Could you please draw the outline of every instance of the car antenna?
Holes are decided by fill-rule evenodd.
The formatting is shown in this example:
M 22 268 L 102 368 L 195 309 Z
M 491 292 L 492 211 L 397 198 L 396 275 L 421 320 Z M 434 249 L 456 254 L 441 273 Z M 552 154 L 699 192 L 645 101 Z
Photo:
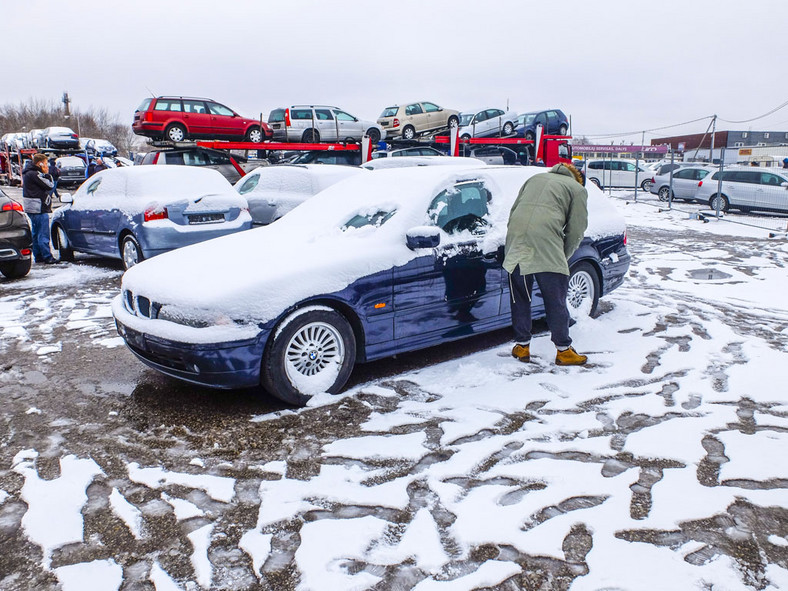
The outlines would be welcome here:
M 147 86 L 145 86 L 146 90 L 150 93 L 153 98 L 157 97 L 156 96 Z

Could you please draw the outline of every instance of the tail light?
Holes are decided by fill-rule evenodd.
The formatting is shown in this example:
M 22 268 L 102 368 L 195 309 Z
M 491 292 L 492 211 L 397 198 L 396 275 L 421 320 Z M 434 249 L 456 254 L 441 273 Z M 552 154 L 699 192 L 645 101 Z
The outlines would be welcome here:
M 394 127 L 398 127 L 400 124 L 399 118 L 398 120 L 396 117 L 393 121 L 392 126 Z
M 628 241 L 627 232 L 625 229 L 623 240 L 623 244 L 626 246 Z
M 7 203 L 2 206 L 2 211 L 23 211 L 23 206 L 15 201 L 11 201 L 10 203 Z
M 702 179 L 701 181 L 698 182 L 698 187 L 701 187 L 703 183 Z
M 144 117 L 144 121 L 149 122 L 153 120 L 153 113 L 151 112 L 146 112 Z
M 152 160 L 151 164 L 157 164 L 160 156 L 161 152 L 156 152 Z
M 285 125 L 286 127 L 290 127 L 291 125 L 290 115 L 289 108 L 285 110 Z
M 147 222 L 155 220 L 164 219 L 168 219 L 168 212 L 166 208 L 167 207 L 151 206 L 146 208 L 144 212 L 144 221 Z
M 32 253 L 33 252 L 29 249 L 22 249 L 20 252 L 22 256 L 30 256 Z
M 652 177 L 650 180 L 651 183 L 654 184 L 655 184 L 655 177 Z

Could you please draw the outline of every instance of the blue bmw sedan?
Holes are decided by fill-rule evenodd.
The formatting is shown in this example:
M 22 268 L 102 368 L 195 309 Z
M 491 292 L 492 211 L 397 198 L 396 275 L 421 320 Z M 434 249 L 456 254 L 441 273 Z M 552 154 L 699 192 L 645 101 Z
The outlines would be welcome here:
M 532 174 L 543 174 L 545 168 L 444 166 L 390 169 L 358 175 L 333 185 L 268 226 L 167 253 L 133 267 L 124 275 L 121 292 L 112 307 L 118 330 L 132 352 L 147 365 L 176 378 L 217 388 L 263 387 L 281 400 L 301 406 L 318 392 L 340 392 L 356 364 L 464 338 L 511 325 L 507 274 L 501 267 L 509 212 L 520 187 Z M 570 307 L 591 312 L 599 298 L 622 284 L 630 264 L 624 222 L 599 189 L 589 185 L 589 227 L 581 246 L 571 259 Z M 536 293 L 533 313 L 541 315 L 544 309 Z

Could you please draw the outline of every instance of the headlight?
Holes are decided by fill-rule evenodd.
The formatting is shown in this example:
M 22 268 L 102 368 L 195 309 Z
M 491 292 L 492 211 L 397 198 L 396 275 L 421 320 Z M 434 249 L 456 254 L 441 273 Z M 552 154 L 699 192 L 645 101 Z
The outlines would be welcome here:
M 236 324 L 231 317 L 221 312 L 166 304 L 161 306 L 158 312 L 158 319 L 165 320 L 178 324 L 198 328 L 205 328 L 213 326 L 224 326 Z

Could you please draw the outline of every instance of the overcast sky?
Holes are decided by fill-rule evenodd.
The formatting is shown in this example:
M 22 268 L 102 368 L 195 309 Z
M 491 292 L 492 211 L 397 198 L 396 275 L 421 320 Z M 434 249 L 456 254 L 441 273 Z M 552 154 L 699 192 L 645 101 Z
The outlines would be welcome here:
M 659 0 L 533 1 L 519 0 L 299 0 L 273 1 L 137 0 L 130 2 L 0 0 L 0 33 L 6 53 L 4 81 L 0 84 L 0 104 L 17 103 L 33 98 L 56 101 L 68 90 L 76 108 L 104 107 L 130 123 L 136 106 L 150 93 L 209 96 L 250 117 L 268 116 L 272 108 L 298 103 L 335 104 L 362 118 L 376 119 L 387 105 L 412 100 L 429 100 L 457 110 L 508 106 L 519 112 L 558 107 L 571 116 L 574 136 L 593 136 L 598 143 L 640 142 L 641 132 L 714 115 L 733 122 L 753 119 L 788 101 L 788 0 Z M 718 122 L 719 129 L 788 130 L 787 106 L 768 117 L 745 123 Z M 708 120 L 645 134 L 646 144 L 654 137 L 706 131 Z M 628 137 L 602 137 L 637 131 Z

